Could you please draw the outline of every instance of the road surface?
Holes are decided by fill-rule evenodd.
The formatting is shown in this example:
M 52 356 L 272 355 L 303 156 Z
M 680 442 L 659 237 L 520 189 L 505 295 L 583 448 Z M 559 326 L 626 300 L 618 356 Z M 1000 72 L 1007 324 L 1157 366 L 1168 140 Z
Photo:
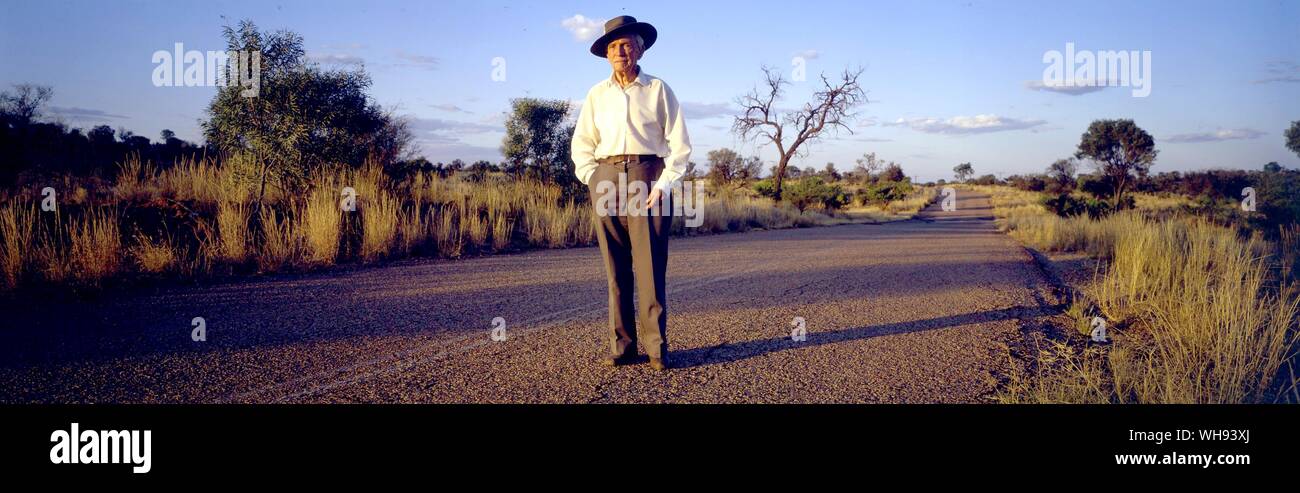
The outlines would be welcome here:
M 1 332 L 0 402 L 247 402 L 748 403 L 863 402 L 910 403 L 986 402 L 1012 363 L 1006 352 L 1055 309 L 1045 301 L 1049 286 L 1025 250 L 994 228 L 988 196 L 961 190 L 955 211 L 927 210 L 920 219 L 895 223 L 765 231 L 671 239 L 669 271 L 669 340 L 674 369 L 658 374 L 644 364 L 610 369 L 596 364 L 605 347 L 606 283 L 596 247 L 538 251 L 449 261 L 413 260 L 384 265 L 190 287 L 179 286 L 105 295 L 92 302 L 9 303 Z M 202 317 L 208 341 L 191 341 L 194 317 Z M 804 319 L 806 341 L 791 340 L 795 317 Z M 504 319 L 505 341 L 490 338 L 496 316 Z

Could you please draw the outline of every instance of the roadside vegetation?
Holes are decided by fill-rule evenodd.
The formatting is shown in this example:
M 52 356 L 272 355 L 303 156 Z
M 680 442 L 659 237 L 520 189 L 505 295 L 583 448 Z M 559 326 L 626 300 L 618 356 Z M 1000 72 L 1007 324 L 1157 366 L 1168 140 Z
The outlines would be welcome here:
M 1213 171 L 1148 175 L 1145 170 L 1126 172 L 1128 192 L 1120 193 L 1121 176 L 1107 176 L 1104 161 L 1096 174 L 1076 176 L 1073 160 L 1053 162 L 1045 175 L 1011 177 L 1000 185 L 966 185 L 991 195 L 998 226 L 1027 246 L 1045 253 L 1080 252 L 1100 262 L 1091 280 L 1076 288 L 1065 313 L 1075 325 L 1064 338 L 1045 340 L 1026 371 L 1014 375 L 998 399 L 1003 402 L 1038 403 L 1241 403 L 1300 402 L 1297 374 L 1297 334 L 1300 309 L 1296 263 L 1300 254 L 1299 173 L 1270 163 L 1261 171 Z M 1100 344 L 1091 339 L 1096 317 L 1105 322 L 1108 341 Z M 1253 187 L 1257 203 L 1243 206 L 1244 187 Z
M 369 98 L 370 78 L 363 68 L 329 68 L 306 59 L 303 38 L 290 31 L 262 31 L 248 20 L 222 30 L 229 50 L 262 52 L 259 96 L 246 99 L 237 85 L 219 88 L 207 108 L 202 143 L 189 142 L 164 129 L 156 140 L 102 124 L 86 131 L 42 118 L 53 89 L 24 83 L 0 92 L 0 281 L 0 293 L 52 289 L 91 293 L 121 282 L 198 279 L 313 270 L 341 264 L 363 264 L 410 257 L 453 258 L 533 249 L 595 245 L 594 215 L 586 187 L 575 180 L 570 152 L 572 108 L 567 100 L 512 99 L 501 145 L 503 162 L 432 162 L 419 155 L 409 123 Z M 753 230 L 884 222 L 910 218 L 934 198 L 935 189 L 913 185 L 897 164 L 886 170 L 856 170 L 843 176 L 831 165 L 821 173 L 788 165 L 793 154 L 784 154 L 771 171 L 784 177 L 784 186 L 772 187 L 773 175 L 763 178 L 763 161 L 724 149 L 708 153 L 709 169 L 702 175 L 692 162 L 685 179 L 705 186 L 695 205 L 703 222 L 688 228 L 684 217 L 675 218 L 672 233 L 681 236 Z M 844 91 L 856 91 L 855 81 L 849 78 Z M 825 111 L 845 109 L 833 103 Z

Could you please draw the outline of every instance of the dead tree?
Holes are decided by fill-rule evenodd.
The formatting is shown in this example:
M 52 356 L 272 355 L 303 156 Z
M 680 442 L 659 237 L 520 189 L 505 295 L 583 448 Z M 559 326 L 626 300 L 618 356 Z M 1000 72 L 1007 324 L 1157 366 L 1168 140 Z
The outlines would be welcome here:
M 762 67 L 766 77 L 766 87 L 756 88 L 748 94 L 735 100 L 744 112 L 734 120 L 732 131 L 744 140 L 758 137 L 761 146 L 770 143 L 775 144 L 779 157 L 773 182 L 776 201 L 781 199 L 783 178 L 790 159 L 796 156 L 806 143 L 819 139 L 826 130 L 843 129 L 852 134 L 852 130 L 846 123 L 854 119 L 853 108 L 867 102 L 865 93 L 858 84 L 858 79 L 863 70 L 850 71 L 846 69 L 834 85 L 823 73 L 821 79 L 824 87 L 814 94 L 812 101 L 804 104 L 803 108 L 778 114 L 774 104 L 780 99 L 784 88 L 789 82 L 783 79 L 780 71 L 767 67 Z

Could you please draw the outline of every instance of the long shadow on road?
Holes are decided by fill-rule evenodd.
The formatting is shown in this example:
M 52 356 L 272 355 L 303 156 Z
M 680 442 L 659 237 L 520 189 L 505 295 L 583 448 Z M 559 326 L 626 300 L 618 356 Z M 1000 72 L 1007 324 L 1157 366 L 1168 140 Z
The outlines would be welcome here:
M 1035 318 L 1055 315 L 1064 309 L 1065 305 L 1051 305 L 1039 307 L 1015 307 L 920 320 L 860 327 L 824 332 L 808 332 L 806 341 L 794 341 L 791 337 L 772 338 L 740 342 L 673 352 L 676 367 L 686 368 L 729 363 L 777 352 L 899 334 L 904 334 L 981 323 L 1013 319 Z

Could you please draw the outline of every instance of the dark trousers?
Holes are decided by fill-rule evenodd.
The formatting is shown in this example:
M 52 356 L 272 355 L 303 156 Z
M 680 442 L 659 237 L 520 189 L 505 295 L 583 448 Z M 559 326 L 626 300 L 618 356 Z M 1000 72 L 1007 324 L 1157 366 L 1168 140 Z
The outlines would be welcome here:
M 612 214 L 597 211 L 597 236 L 607 274 L 609 298 L 609 353 L 615 357 L 630 356 L 636 353 L 638 339 L 649 357 L 661 358 L 668 353 L 667 336 L 666 274 L 669 232 L 672 222 L 670 194 L 665 193 L 658 216 L 623 212 Z M 661 158 L 648 161 L 599 164 L 588 182 L 594 208 L 602 191 L 597 189 L 601 182 L 610 182 L 617 191 L 620 173 L 626 173 L 627 190 L 620 197 L 622 206 L 631 207 L 631 201 L 636 198 L 631 184 L 638 181 L 646 184 L 641 199 L 642 204 L 665 166 Z M 639 299 L 640 311 L 634 311 L 634 291 Z M 635 326 L 638 318 L 641 327 Z

